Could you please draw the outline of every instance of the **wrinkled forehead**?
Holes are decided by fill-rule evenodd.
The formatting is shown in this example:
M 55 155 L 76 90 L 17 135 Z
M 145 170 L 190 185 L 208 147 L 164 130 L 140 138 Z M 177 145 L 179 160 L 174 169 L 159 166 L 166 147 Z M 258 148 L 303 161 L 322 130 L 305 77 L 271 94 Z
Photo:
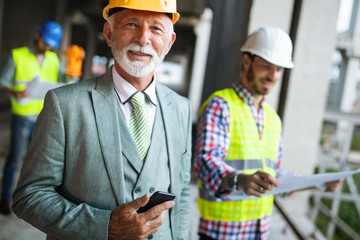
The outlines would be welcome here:
M 126 9 L 127 8 L 117 7 L 115 8 L 109 9 L 108 17 L 109 17 L 114 14 L 122 10 Z M 170 18 L 171 21 L 173 17 L 173 14 L 171 13 L 162 13 L 164 14 Z
M 154 12 L 150 11 L 141 10 L 137 10 L 122 8 L 117 8 L 120 10 L 115 10 L 110 16 L 110 10 L 109 12 L 110 18 L 115 18 L 117 22 L 123 20 L 128 19 L 132 19 L 145 20 L 149 22 L 160 22 L 166 25 L 172 26 L 172 22 L 170 17 L 169 17 L 167 13 Z

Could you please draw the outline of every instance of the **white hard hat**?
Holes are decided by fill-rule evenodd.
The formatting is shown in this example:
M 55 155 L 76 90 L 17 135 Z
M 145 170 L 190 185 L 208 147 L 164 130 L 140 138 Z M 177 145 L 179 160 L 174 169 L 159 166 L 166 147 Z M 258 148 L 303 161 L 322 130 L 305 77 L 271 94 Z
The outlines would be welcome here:
M 293 48 L 291 39 L 290 39 L 289 35 L 279 28 L 277 27 L 263 27 L 258 29 L 254 32 L 249 35 L 245 43 L 241 48 L 241 52 L 248 52 L 258 56 L 275 65 L 286 68 L 293 68 L 294 64 L 292 60 L 292 52 Z

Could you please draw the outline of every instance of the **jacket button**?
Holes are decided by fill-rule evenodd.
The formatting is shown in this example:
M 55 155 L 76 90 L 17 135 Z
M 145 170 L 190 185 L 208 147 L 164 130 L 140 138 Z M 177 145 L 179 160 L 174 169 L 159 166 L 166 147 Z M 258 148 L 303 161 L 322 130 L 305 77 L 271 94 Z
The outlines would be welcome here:
M 156 190 L 155 189 L 154 187 L 150 187 L 149 192 L 152 193 Z
M 140 186 L 139 188 L 138 186 L 135 190 L 135 192 L 136 194 L 140 192 L 141 190 Z

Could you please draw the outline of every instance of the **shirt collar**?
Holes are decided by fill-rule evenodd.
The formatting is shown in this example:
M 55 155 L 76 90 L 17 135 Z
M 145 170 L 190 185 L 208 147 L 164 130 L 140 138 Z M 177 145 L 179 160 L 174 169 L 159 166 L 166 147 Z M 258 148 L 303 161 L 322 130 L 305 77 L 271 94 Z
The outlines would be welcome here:
M 112 68 L 113 81 L 120 100 L 122 104 L 124 104 L 130 100 L 132 96 L 137 92 L 139 91 L 135 88 L 128 82 L 122 77 L 119 75 L 114 66 Z M 156 81 L 156 76 L 154 72 L 154 76 L 152 81 L 149 85 L 143 92 L 149 102 L 156 106 L 157 104 L 156 93 L 155 89 Z
M 251 92 L 246 89 L 240 82 L 237 82 L 233 84 L 233 87 L 242 101 L 249 105 L 253 105 L 254 103 L 254 97 L 251 93 Z M 265 101 L 265 96 L 263 96 L 261 100 L 260 105 Z

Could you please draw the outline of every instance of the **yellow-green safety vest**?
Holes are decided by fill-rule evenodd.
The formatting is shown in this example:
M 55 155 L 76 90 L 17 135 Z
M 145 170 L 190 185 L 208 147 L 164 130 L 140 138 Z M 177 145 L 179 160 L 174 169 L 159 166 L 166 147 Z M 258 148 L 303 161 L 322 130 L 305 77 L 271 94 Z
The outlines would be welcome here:
M 261 104 L 265 112 L 264 121 L 264 126 L 261 141 L 257 126 L 252 113 L 248 105 L 242 101 L 234 89 L 230 88 L 218 91 L 211 95 L 201 108 L 202 110 L 211 98 L 215 96 L 219 96 L 225 99 L 228 103 L 230 114 L 230 123 L 229 127 L 230 143 L 225 162 L 229 165 L 243 173 L 252 174 L 261 169 L 275 176 L 275 169 L 281 131 L 281 122 L 276 112 L 266 103 Z M 273 206 L 273 196 L 271 195 L 253 199 L 238 201 L 233 201 L 226 199 L 217 199 L 213 197 L 199 184 L 200 195 L 198 199 L 198 206 L 201 216 L 205 219 L 221 221 L 243 221 L 262 218 L 266 215 L 271 215 Z M 236 194 L 236 190 L 235 192 L 231 194 Z
M 35 77 L 37 73 L 42 81 L 54 82 L 58 82 L 59 60 L 56 53 L 50 51 L 46 51 L 42 65 L 40 66 L 38 62 L 34 53 L 30 52 L 29 47 L 21 47 L 12 50 L 12 54 L 16 68 L 15 76 L 14 80 L 13 89 L 15 91 L 24 91 L 26 87 L 26 82 L 31 82 Z M 25 104 L 20 104 L 14 97 L 11 100 L 12 109 L 12 113 L 16 115 L 37 115 L 42 111 L 44 100 L 32 100 Z

